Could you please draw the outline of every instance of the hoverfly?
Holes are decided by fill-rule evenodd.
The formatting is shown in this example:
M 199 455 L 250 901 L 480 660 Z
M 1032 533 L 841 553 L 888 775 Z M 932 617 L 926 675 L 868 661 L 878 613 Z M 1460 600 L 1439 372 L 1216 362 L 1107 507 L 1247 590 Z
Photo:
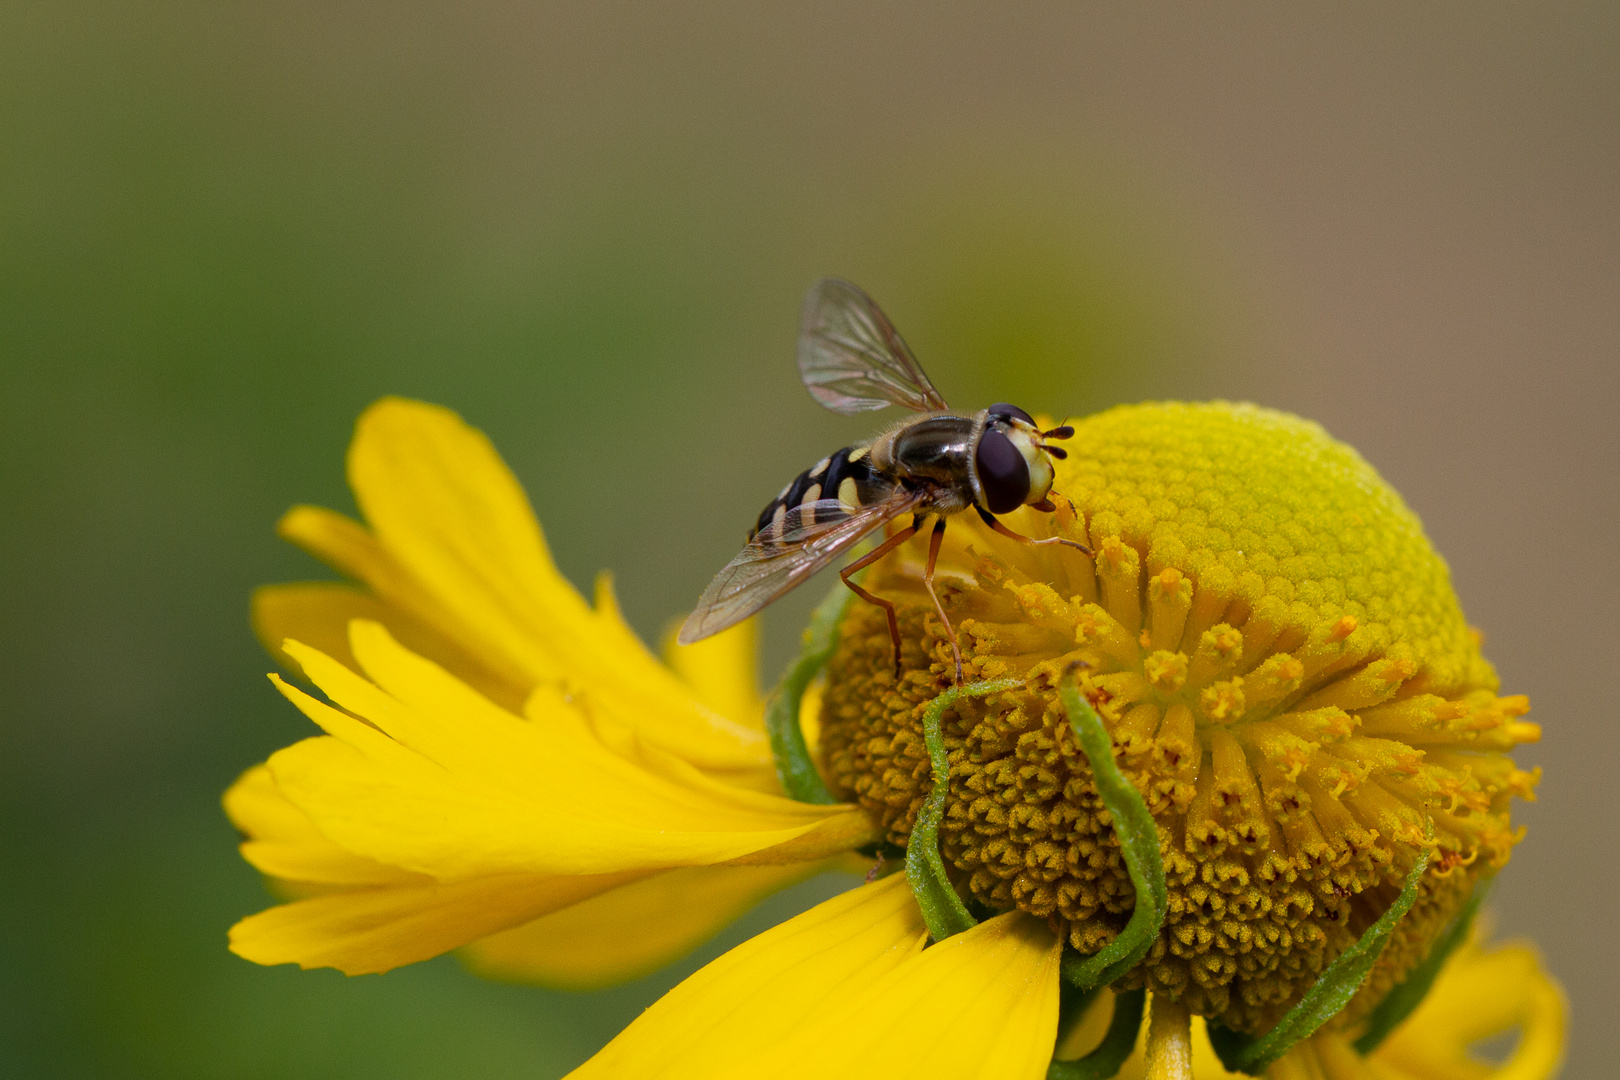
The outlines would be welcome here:
M 948 516 L 973 508 L 993 531 L 1027 544 L 1064 544 L 1091 555 L 1086 545 L 1062 538 L 1032 539 L 1008 528 L 996 518 L 1025 504 L 1050 513 L 1054 470 L 1050 460 L 1067 454 L 1047 441 L 1072 437 L 1071 426 L 1041 431 L 1027 412 L 1011 404 L 997 404 L 969 416 L 951 410 L 884 313 L 866 293 L 849 282 L 828 277 L 810 288 L 803 309 L 797 356 L 802 382 L 819 403 L 837 413 L 852 414 L 897 404 L 920 414 L 902 421 L 868 443 L 842 448 L 799 475 L 761 513 L 744 549 L 717 574 L 682 627 L 679 642 L 690 645 L 743 620 L 798 585 L 874 531 L 909 514 L 914 520 L 839 572 L 843 581 L 858 597 L 885 609 L 898 675 L 901 645 L 895 605 L 852 582 L 851 575 L 889 553 L 934 519 L 923 580 L 955 653 L 957 682 L 962 678 L 962 661 L 954 630 L 933 587 L 935 570 Z

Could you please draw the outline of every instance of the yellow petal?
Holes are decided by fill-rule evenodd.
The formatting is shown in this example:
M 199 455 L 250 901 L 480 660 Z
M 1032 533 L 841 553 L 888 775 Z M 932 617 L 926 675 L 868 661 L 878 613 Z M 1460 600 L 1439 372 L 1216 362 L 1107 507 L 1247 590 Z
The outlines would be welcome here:
M 765 701 L 758 690 L 758 619 L 750 619 L 690 646 L 681 646 L 675 638 L 679 627 L 671 626 L 663 646 L 666 662 L 687 684 L 702 704 L 753 729 L 763 730 Z M 709 770 L 728 784 L 778 794 L 782 790 L 773 762 L 765 762 L 753 768 Z
M 225 810 L 232 823 L 249 838 L 239 847 L 245 859 L 264 874 L 286 881 L 346 885 L 420 884 L 432 879 L 359 856 L 337 845 L 320 833 L 308 816 L 283 795 L 267 766 L 260 765 L 246 771 L 224 795 Z
M 663 967 L 706 941 L 767 896 L 826 869 L 825 862 L 755 867 L 695 867 L 664 872 L 616 889 L 524 925 L 472 943 L 460 953 L 470 968 L 479 975 L 573 990 L 592 989 L 626 981 Z
M 524 665 L 514 664 L 497 651 L 488 649 L 478 634 L 467 634 L 454 615 L 402 565 L 368 528 L 345 516 L 324 508 L 302 505 L 292 507 L 277 523 L 277 534 L 302 548 L 345 575 L 366 585 L 374 596 L 390 609 L 398 610 L 428 626 L 476 654 L 479 662 L 516 686 L 527 688 L 534 681 Z
M 431 625 L 398 606 L 387 604 L 356 586 L 338 582 L 304 582 L 261 587 L 252 594 L 251 606 L 253 627 L 262 644 L 291 671 L 299 670 L 295 661 L 281 650 L 285 639 L 298 640 L 359 671 L 349 647 L 349 623 L 356 618 L 386 625 L 392 635 L 410 650 L 433 659 L 488 698 L 510 709 L 520 708 L 530 689 L 528 683 L 512 681 L 491 670 L 482 660 Z
M 555 568 L 523 491 L 486 438 L 447 409 L 399 399 L 384 399 L 361 416 L 349 456 L 350 483 L 386 560 L 351 535 L 327 537 L 319 552 L 363 579 L 383 599 L 403 605 L 489 660 L 494 671 L 519 674 L 529 684 L 560 683 L 589 693 L 599 706 L 652 742 L 709 769 L 747 769 L 767 763 L 768 749 L 762 733 L 704 707 L 628 630 L 612 604 L 593 611 Z
M 1043 1080 L 1052 1056 L 1058 1018 L 1060 941 L 1043 923 L 1023 913 L 1011 911 L 934 946 L 814 1017 L 757 1063 L 712 1075 L 741 1079 L 759 1075 L 807 1080 L 843 1073 L 856 1063 L 861 1074 L 880 1076 L 920 1075 L 945 1080 Z
M 807 688 L 801 700 L 800 711 L 800 725 L 807 745 L 813 759 L 820 760 L 820 740 L 821 732 L 820 713 L 826 685 L 818 679 Z
M 433 956 L 491 932 L 532 920 L 523 928 L 551 926 L 559 908 L 563 916 L 595 910 L 595 895 L 643 897 L 639 912 L 620 901 L 608 908 L 628 915 L 615 929 L 618 938 L 599 939 L 586 948 L 571 937 L 556 944 L 571 949 L 575 970 L 557 981 L 585 982 L 589 975 L 579 965 L 594 957 L 609 965 L 635 962 L 639 951 L 648 971 L 705 939 L 766 894 L 819 871 L 826 863 L 739 869 L 703 869 L 691 873 L 730 876 L 728 885 L 642 890 L 637 872 L 587 877 L 555 878 L 502 876 L 451 888 L 435 885 L 432 879 L 352 854 L 321 835 L 309 818 L 280 792 L 268 767 L 249 769 L 225 795 L 225 805 L 232 822 L 251 838 L 241 846 L 246 858 L 285 891 L 323 893 L 319 903 L 305 901 L 252 916 L 233 930 L 233 949 L 259 963 L 299 962 L 304 967 L 333 966 L 352 974 L 380 971 Z M 530 949 L 543 947 L 543 936 L 529 936 Z M 476 944 L 504 942 L 502 932 Z M 488 973 L 519 978 L 522 974 L 491 969 Z M 675 871 L 659 877 L 678 879 L 689 871 Z M 689 934 L 683 945 L 678 927 Z
M 230 931 L 230 949 L 239 955 L 259 964 L 297 963 L 303 968 L 334 967 L 351 975 L 376 973 L 436 956 L 476 939 L 528 921 L 634 879 L 635 873 L 586 877 L 551 877 L 508 875 L 461 882 L 400 885 L 340 892 L 282 905 L 241 920 Z
M 609 772 L 622 785 L 653 781 L 664 796 L 672 793 L 707 814 L 722 806 L 734 817 L 754 815 L 768 827 L 781 827 L 783 814 L 795 820 L 824 820 L 838 811 L 810 807 L 775 794 L 737 789 L 696 769 L 686 760 L 642 741 L 638 733 L 605 716 L 591 724 L 590 701 L 573 700 L 553 688 L 541 688 L 529 697 L 524 715 L 532 723 L 520 723 L 435 665 L 399 646 L 382 626 L 357 620 L 351 627 L 351 646 L 358 662 L 379 687 L 420 716 L 460 718 L 460 726 L 450 730 L 442 723 L 419 724 L 397 710 L 367 682 L 348 678 L 340 669 L 326 668 L 345 689 L 322 686 L 330 693 L 347 693 L 353 708 L 364 710 L 367 703 L 394 716 L 394 726 L 383 725 L 385 730 L 447 764 L 460 760 L 478 769 L 498 765 L 513 773 L 514 783 L 531 788 L 536 775 L 529 766 L 516 767 L 479 749 L 469 750 L 468 737 L 478 734 L 498 738 L 515 735 L 532 747 L 538 737 L 541 752 L 547 759 L 571 769 L 580 763 L 565 763 L 568 751 L 610 767 Z M 602 756 L 603 731 L 614 731 L 620 762 Z
M 758 618 L 750 618 L 720 633 L 691 645 L 679 645 L 673 627 L 665 643 L 665 655 L 670 668 L 684 680 L 701 702 L 719 714 L 758 728 L 763 724 L 764 701 L 758 689 Z
M 1535 950 L 1524 944 L 1507 944 L 1488 950 L 1471 943 L 1447 962 L 1427 997 L 1404 1024 L 1397 1028 L 1371 1056 L 1371 1060 L 1385 1066 L 1392 1076 L 1473 1080 L 1542 1080 L 1555 1074 L 1562 1059 L 1567 1031 L 1567 1006 L 1561 989 L 1544 971 Z M 1511 1057 L 1496 1069 L 1485 1068 L 1469 1057 L 1469 1045 L 1516 1029 L 1521 1035 Z
M 664 1078 L 820 1077 L 852 1075 L 1037 1080 L 1045 1074 L 1057 1028 L 1059 941 L 1037 921 L 1017 913 L 1000 916 L 922 952 L 922 922 L 902 875 L 839 896 L 728 953 L 666 995 L 573 1076 L 578 1078 L 630 1076 Z
M 1222 1064 L 1215 1052 L 1209 1037 L 1205 1017 L 1194 1017 L 1193 1022 L 1192 1040 L 1194 1075 L 1200 1080 L 1245 1080 L 1243 1074 L 1229 1072 Z M 1144 1038 L 1147 1025 L 1143 1025 Z
M 1300 1057 L 1302 1068 L 1308 1068 L 1309 1057 L 1314 1056 L 1316 1069 L 1328 1080 L 1402 1080 L 1378 1062 L 1364 1057 L 1357 1052 L 1346 1034 L 1335 1031 L 1320 1031 L 1291 1053 Z
M 525 720 L 500 709 L 433 664 L 404 650 L 378 625 L 356 622 L 351 642 L 356 659 L 387 691 L 318 652 L 290 642 L 286 649 L 333 702 L 370 722 L 365 724 L 278 681 L 283 693 L 332 737 L 307 740 L 274 754 L 269 763 L 279 789 L 312 819 L 319 831 L 352 852 L 445 881 L 512 873 L 591 874 L 709 864 L 743 858 L 759 861 L 811 860 L 862 842 L 865 814 L 847 807 L 818 807 L 760 793 L 727 788 L 659 750 L 664 768 L 651 770 L 591 739 L 586 724 Z M 778 857 L 764 858 L 768 850 L 796 841 Z
M 865 987 L 921 949 L 927 932 L 902 874 L 839 895 L 743 944 L 704 967 L 654 1004 L 598 1054 L 570 1075 L 577 1080 L 599 1077 L 709 1077 L 713 1067 L 749 1061 L 791 1035 L 807 1013 L 833 1003 L 850 990 Z

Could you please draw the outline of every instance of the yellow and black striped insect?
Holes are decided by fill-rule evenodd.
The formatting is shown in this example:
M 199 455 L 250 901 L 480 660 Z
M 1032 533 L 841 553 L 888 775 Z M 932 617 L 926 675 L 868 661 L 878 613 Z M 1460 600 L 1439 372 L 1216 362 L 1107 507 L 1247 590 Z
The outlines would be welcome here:
M 849 282 L 828 278 L 813 285 L 806 298 L 797 348 L 801 379 L 815 400 L 837 413 L 852 414 L 897 404 L 921 414 L 901 421 L 870 442 L 838 450 L 798 476 L 762 512 L 743 550 L 715 576 L 682 628 L 679 641 L 693 644 L 746 618 L 801 583 L 877 529 L 910 513 L 912 522 L 839 572 L 845 584 L 862 598 L 885 609 L 899 671 L 900 640 L 894 604 L 863 589 L 850 576 L 895 549 L 933 519 L 924 582 L 956 652 L 957 680 L 961 679 L 961 657 L 951 625 L 932 584 L 947 517 L 971 508 L 996 532 L 1028 544 L 1063 544 L 1091 554 L 1083 544 L 1055 537 L 1039 541 L 1012 531 L 996 518 L 1025 504 L 1050 513 L 1054 471 L 1050 458 L 1067 456 L 1047 441 L 1072 436 L 1068 426 L 1042 431 L 1025 410 L 1003 403 L 967 416 L 950 409 L 884 313 L 863 291 Z

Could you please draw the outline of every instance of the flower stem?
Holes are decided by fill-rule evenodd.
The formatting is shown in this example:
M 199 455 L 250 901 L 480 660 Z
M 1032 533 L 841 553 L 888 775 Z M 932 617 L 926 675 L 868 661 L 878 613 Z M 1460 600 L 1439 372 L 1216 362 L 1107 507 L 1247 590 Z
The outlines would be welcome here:
M 1145 1080 L 1192 1080 L 1191 1019 L 1188 1008 L 1158 993 L 1152 995 L 1150 1019 L 1145 1059 Z

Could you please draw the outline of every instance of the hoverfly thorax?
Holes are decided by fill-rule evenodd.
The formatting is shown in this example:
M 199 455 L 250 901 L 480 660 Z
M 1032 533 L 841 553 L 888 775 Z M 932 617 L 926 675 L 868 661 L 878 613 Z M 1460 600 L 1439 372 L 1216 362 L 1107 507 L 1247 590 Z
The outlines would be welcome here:
M 912 485 L 927 484 L 954 509 L 964 509 L 973 503 L 975 494 L 971 479 L 974 448 L 982 423 L 976 417 L 945 414 L 908 419 L 873 443 L 874 462 Z

